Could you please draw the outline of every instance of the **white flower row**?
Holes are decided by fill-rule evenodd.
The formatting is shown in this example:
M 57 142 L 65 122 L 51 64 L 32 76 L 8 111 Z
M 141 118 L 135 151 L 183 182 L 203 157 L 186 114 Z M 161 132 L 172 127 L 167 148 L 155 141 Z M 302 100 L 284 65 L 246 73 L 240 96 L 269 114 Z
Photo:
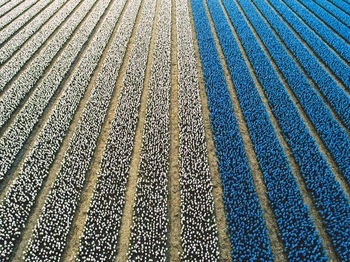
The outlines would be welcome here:
M 56 27 L 64 21 L 68 14 L 66 13 L 61 13 L 62 19 L 52 19 L 53 24 L 46 26 L 27 43 L 0 68 L 0 91 L 2 91 L 7 84 L 18 74 L 20 73 L 20 75 L 16 82 L 19 85 L 28 90 L 28 85 L 25 81 L 32 78 L 33 82 L 37 81 L 49 65 L 54 57 L 59 51 L 66 41 L 70 38 L 74 31 L 96 1 L 92 1 L 88 0 L 83 2 L 81 6 L 65 21 L 62 27 L 52 38 L 48 44 L 44 46 L 44 47 L 24 71 L 21 71 L 26 62 L 32 57 L 50 36 Z
M 4 14 L 14 8 L 22 2 L 24 2 L 24 0 L 11 0 L 13 1 L 8 1 L 6 4 L 1 7 L 0 8 L 0 17 L 4 17 L 5 16 Z
M 6 4 L 10 1 L 12 0 L 0 0 L 0 6 L 2 6 Z
M 15 242 L 19 238 L 34 205 L 36 199 L 49 172 L 50 167 L 54 160 L 64 138 L 80 102 L 105 49 L 120 15 L 125 1 L 120 3 L 115 1 L 106 17 L 101 25 L 84 55 L 77 66 L 77 70 L 73 72 L 73 76 L 64 91 L 42 131 L 39 135 L 36 141 L 33 149 L 22 165 L 20 174 L 11 186 L 0 209 L 0 243 L 7 243 L 7 245 L 0 246 L 0 259 L 5 261 L 9 259 L 13 250 Z M 20 200 L 26 199 L 26 201 Z
M 96 145 L 113 93 L 126 50 L 126 47 L 132 32 L 140 4 L 140 0 L 135 0 L 128 7 L 125 13 L 121 24 L 113 41 L 98 77 L 90 98 L 84 109 L 83 114 L 74 133 L 53 187 L 44 205 L 42 213 L 34 230 L 34 237 L 30 242 L 25 257 L 25 261 L 40 261 L 49 259 L 53 261 L 59 260 L 63 252 L 76 209 L 79 203 L 80 196 L 84 186 L 85 179 Z
M 37 0 L 27 0 L 25 1 L 16 7 L 8 13 L 0 18 L 0 30 L 4 28 L 7 24 L 11 22 L 19 16 L 37 2 Z
M 98 178 L 91 204 L 88 212 L 87 219 L 82 236 L 80 240 L 80 250 L 78 254 L 78 261 L 113 261 L 116 255 L 118 238 L 125 201 L 125 194 L 128 181 L 131 157 L 134 145 L 134 140 L 138 119 L 138 113 L 143 89 L 149 49 L 152 33 L 152 29 L 155 13 L 156 0 L 146 0 L 141 15 L 139 25 L 137 29 L 134 45 L 130 57 L 123 83 L 121 94 L 119 98 L 114 120 L 111 125 L 111 128 L 104 153 Z
M 79 50 L 88 39 L 89 35 L 103 12 L 105 7 L 98 4 L 95 9 L 99 16 L 94 14 L 89 17 L 82 26 L 75 34 L 47 75 L 42 80 L 39 85 L 35 88 L 34 92 L 17 116 L 14 122 L 0 139 L 0 183 L 1 183 L 23 145 L 55 92 L 64 78 L 75 58 L 79 54 Z M 20 103 L 25 93 L 30 87 L 32 79 L 29 77 L 24 79 L 20 78 L 18 82 L 9 90 L 4 95 L 0 100 L 0 126 L 3 126 L 5 122 L 9 119 L 12 113 Z M 40 63 L 40 58 L 35 62 Z M 34 67 L 33 71 L 38 68 Z
M 13 54 L 25 44 L 28 47 L 24 47 L 25 51 L 21 51 L 23 57 L 20 59 L 26 59 L 20 64 L 22 65 L 41 47 L 59 25 L 63 23 L 66 18 L 79 3 L 80 1 L 71 0 L 60 10 L 59 10 L 47 24 L 45 24 L 50 17 L 67 1 L 63 0 L 57 0 L 44 10 L 39 16 L 34 19 L 22 29 L 18 32 L 7 42 L 1 47 L 0 51 L 0 64 L 3 65 L 6 61 L 10 59 Z M 7 36 L 5 33 L 0 35 L 1 43 L 7 40 Z M 27 53 L 31 56 L 23 56 L 23 55 Z M 21 58 L 19 55 L 17 59 Z M 19 71 L 17 69 L 16 73 Z M 28 38 L 32 37 L 32 39 Z M 3 89 L 3 85 L 1 89 Z
M 7 39 L 18 31 L 23 26 L 27 23 L 37 14 L 40 19 L 42 14 L 38 14 L 42 11 L 44 12 L 45 8 L 54 1 L 52 0 L 41 0 L 36 4 L 29 9 L 28 11 L 24 13 L 9 24 L 3 29 L 1 30 L 0 39 L 0 45 Z
M 168 184 L 169 162 L 170 140 L 170 118 L 169 114 L 170 104 L 171 74 L 171 1 L 163 1 L 160 2 L 159 19 L 157 26 L 157 33 L 154 51 L 154 62 L 152 67 L 145 126 L 143 136 L 143 141 L 141 153 L 141 160 L 137 184 L 134 208 L 133 220 L 128 257 L 128 261 L 165 261 L 168 248 L 167 244 L 168 232 Z
M 196 61 L 189 15 L 189 11 L 186 0 L 176 0 L 177 41 L 178 75 L 180 145 L 179 151 L 180 155 L 180 175 L 181 197 L 181 238 L 183 253 L 181 258 L 185 261 L 219 261 L 219 245 L 218 240 L 211 180 L 207 151 L 199 88 L 198 74 L 196 68 Z

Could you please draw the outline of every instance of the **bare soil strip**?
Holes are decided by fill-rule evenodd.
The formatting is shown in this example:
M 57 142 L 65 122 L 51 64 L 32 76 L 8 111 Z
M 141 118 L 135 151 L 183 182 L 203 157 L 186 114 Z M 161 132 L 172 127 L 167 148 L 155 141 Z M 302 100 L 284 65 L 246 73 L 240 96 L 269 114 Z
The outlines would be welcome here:
M 265 186 L 263 175 L 258 162 L 249 133 L 247 125 L 245 121 L 235 89 L 226 63 L 224 57 L 212 20 L 210 19 L 212 30 L 221 61 L 225 74 L 226 80 L 232 100 L 234 109 L 238 122 L 239 129 L 241 133 L 243 142 L 250 167 L 252 171 L 253 181 L 263 213 L 263 215 L 267 228 L 270 241 L 270 245 L 275 261 L 287 261 L 287 256 L 284 250 L 284 245 L 280 237 L 279 229 L 277 223 L 276 218 L 269 202 L 266 185 Z M 254 73 L 254 71 L 249 61 L 242 45 L 239 39 L 223 5 L 220 0 L 221 6 L 225 14 L 225 16 L 230 25 L 231 29 L 240 48 L 242 54 L 250 71 L 256 86 L 257 86 L 260 94 L 261 87 Z M 270 111 L 267 107 L 267 111 L 271 120 Z M 262 98 L 265 105 L 267 101 Z M 209 12 L 207 8 L 207 13 L 209 18 Z M 276 123 L 272 122 L 275 128 Z M 279 138 L 281 135 L 276 132 Z
M 171 40 L 172 46 L 171 48 L 172 70 L 170 105 L 170 153 L 169 160 L 170 162 L 168 180 L 169 178 L 169 196 L 168 200 L 169 224 L 169 236 L 168 240 L 169 250 L 169 261 L 180 261 L 182 250 L 180 237 L 181 229 L 180 201 L 179 164 L 179 126 L 178 81 L 177 41 L 176 20 L 176 0 L 172 0 L 172 30 Z
M 231 252 L 231 245 L 229 237 L 227 233 L 227 226 L 225 212 L 225 208 L 223 198 L 223 190 L 219 171 L 217 163 L 217 159 L 215 146 L 212 132 L 210 122 L 210 116 L 208 104 L 208 99 L 205 91 L 205 87 L 201 65 L 199 50 L 192 13 L 192 8 L 189 0 L 188 1 L 189 13 L 192 31 L 192 35 L 195 52 L 195 56 L 197 61 L 197 70 L 199 82 L 203 116 L 206 139 L 208 152 L 209 166 L 211 176 L 211 180 L 213 185 L 213 193 L 214 201 L 218 233 L 219 241 L 220 261 L 226 262 L 227 261 L 232 261 Z M 236 109 L 235 114 L 237 115 Z
M 328 258 L 332 261 L 338 261 L 336 253 L 327 233 L 323 226 L 321 217 L 319 215 L 310 195 L 307 190 L 303 179 L 300 174 L 300 170 L 288 145 L 281 133 L 280 129 L 276 120 L 267 104 L 265 105 L 269 112 L 268 113 L 273 123 L 278 135 L 281 144 L 287 157 L 291 167 L 293 173 L 297 180 L 298 188 L 301 193 L 303 197 L 304 202 L 308 207 L 311 217 L 321 238 L 321 241 L 327 253 Z M 316 140 L 320 141 L 320 139 L 313 127 L 310 121 L 304 112 L 295 96 L 294 95 L 282 74 L 265 46 L 256 32 L 256 31 L 246 16 L 240 5 L 237 3 L 238 8 L 243 15 L 251 30 L 262 48 L 267 56 L 291 98 L 303 120 L 306 124 L 308 128 L 310 133 Z M 264 94 L 263 90 L 259 87 L 259 92 L 262 99 L 268 103 L 268 100 Z M 324 151 L 320 150 L 326 158 L 327 156 Z M 339 173 L 334 176 L 339 177 Z

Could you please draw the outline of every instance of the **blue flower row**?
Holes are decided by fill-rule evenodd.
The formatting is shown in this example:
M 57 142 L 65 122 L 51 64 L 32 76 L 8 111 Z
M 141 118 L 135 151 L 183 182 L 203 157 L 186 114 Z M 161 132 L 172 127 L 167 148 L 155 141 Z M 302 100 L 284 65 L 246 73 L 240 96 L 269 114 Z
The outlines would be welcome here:
M 345 230 L 350 213 L 348 201 L 330 169 L 325 159 L 321 154 L 315 141 L 308 131 L 297 110 L 283 86 L 279 81 L 271 66 L 264 66 L 262 71 L 260 65 L 266 63 L 267 59 L 256 40 L 251 40 L 254 36 L 246 23 L 244 27 L 237 22 L 243 19 L 236 6 L 231 2 L 224 0 L 225 5 L 239 35 L 241 34 L 241 39 L 251 62 L 264 89 L 272 110 L 277 119 L 282 132 L 293 153 L 308 190 L 311 194 L 316 206 L 320 212 L 327 231 L 331 237 L 340 257 L 349 259 L 348 254 L 342 251 L 348 249 L 350 244 L 350 234 Z M 242 8 L 268 50 L 290 86 L 314 123 L 317 129 L 326 135 L 331 132 L 342 135 L 350 150 L 350 143 L 346 138 L 346 134 L 334 120 L 310 85 L 289 56 L 268 26 L 251 3 L 246 1 L 238 0 Z M 263 1 L 255 0 L 260 3 L 259 8 L 264 8 Z M 260 62 L 257 58 L 259 52 L 263 58 Z M 338 140 L 334 143 L 341 144 Z M 336 140 L 337 136 L 332 139 Z
M 279 0 L 268 0 L 280 14 L 289 24 L 300 36 L 311 48 L 314 52 L 325 64 L 344 84 L 349 91 L 350 89 L 350 77 L 349 79 L 350 72 L 350 68 L 342 61 L 339 58 L 333 51 L 329 49 L 327 45 L 310 30 L 296 15 L 291 12 L 285 4 Z M 286 0 L 287 3 L 291 3 L 293 1 Z
M 318 261 L 326 260 L 320 241 L 313 223 L 309 215 L 307 208 L 304 204 L 295 179 L 292 173 L 285 155 L 271 123 L 265 107 L 244 60 L 240 50 L 218 1 L 209 0 L 208 4 L 232 78 L 252 140 L 267 187 L 267 194 L 275 214 L 289 260 L 297 261 L 306 259 Z M 248 57 L 267 96 L 270 100 L 272 110 L 281 122 L 282 128 L 288 128 L 288 135 L 293 136 L 296 130 L 299 136 L 307 132 L 305 127 L 301 125 L 295 126 L 284 116 L 289 116 L 293 119 L 300 117 L 289 98 L 268 59 L 259 45 L 234 1 L 223 1 L 229 16 L 246 52 Z
M 264 261 L 271 261 L 272 257 L 266 228 L 257 196 L 253 183 L 251 172 L 248 163 L 239 131 L 231 100 L 220 61 L 202 0 L 191 0 L 192 4 L 193 15 L 198 42 L 203 71 L 210 114 L 211 126 L 217 153 L 218 163 L 220 173 L 223 187 L 223 195 L 225 206 L 228 231 L 231 241 L 233 259 L 238 260 L 246 260 L 250 259 Z
M 266 1 L 254 1 L 257 6 L 270 25 L 280 37 L 287 47 L 293 54 L 309 76 L 315 83 L 317 87 L 341 120 L 342 120 L 346 127 L 350 128 L 350 99 L 347 95 L 336 83 L 320 65 L 315 57 L 311 55 L 309 51 L 305 47 L 288 28 L 270 7 L 266 5 Z M 331 133 L 320 135 L 329 149 L 335 161 L 344 175 L 349 177 L 349 159 L 350 159 L 348 139 L 343 132 L 335 134 Z M 328 128 L 335 128 L 331 126 Z
M 315 32 L 337 52 L 342 58 L 348 62 L 350 62 L 350 48 L 348 44 L 340 37 L 335 33 L 320 20 L 299 3 L 296 1 L 284 0 L 285 4 L 302 18 L 304 22 L 310 26 Z
M 350 42 L 350 31 L 348 27 L 347 27 L 342 23 L 322 8 L 316 4 L 311 0 L 299 0 L 300 2 L 312 12 L 316 15 L 330 27 L 335 31 L 342 37 L 347 41 Z
M 343 23 L 349 27 L 350 27 L 350 17 L 343 11 L 335 5 L 327 1 L 323 0 L 315 0 L 316 3 L 321 6 L 330 13 Z

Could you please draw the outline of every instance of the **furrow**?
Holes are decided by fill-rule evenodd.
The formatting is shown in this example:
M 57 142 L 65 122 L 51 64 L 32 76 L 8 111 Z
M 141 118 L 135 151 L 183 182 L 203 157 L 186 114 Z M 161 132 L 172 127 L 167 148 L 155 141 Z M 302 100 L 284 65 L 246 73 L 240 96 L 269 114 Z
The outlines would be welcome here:
M 13 121 L 1 138 L 0 143 L 0 155 L 2 158 L 0 162 L 1 166 L 0 171 L 0 184 L 11 167 L 16 157 L 50 100 L 57 88 L 63 87 L 60 84 L 64 79 L 68 71 L 70 71 L 70 65 L 74 66 L 74 58 L 79 55 L 81 49 L 88 39 L 98 20 L 102 16 L 102 12 L 106 9 L 98 3 L 92 10 L 101 13 L 98 15 L 85 16 L 81 22 L 74 35 L 61 51 L 50 66 L 47 71 L 37 85 L 32 94 L 14 117 Z M 21 91 L 25 92 L 24 84 L 31 85 L 32 76 L 29 75 L 6 93 L 4 97 L 0 100 L 0 105 L 9 105 L 10 109 L 4 106 L 0 112 L 10 115 L 13 103 L 20 103 Z M 31 73 L 35 74 L 39 63 L 47 58 L 44 56 L 36 62 Z M 1 120 L 6 119 L 4 115 Z M 82 15 L 87 15 L 84 11 Z M 30 88 L 30 86 L 25 87 Z
M 305 257 L 314 261 L 326 260 L 317 231 L 310 217 L 309 211 L 302 201 L 302 197 L 279 137 L 278 131 L 269 112 L 270 108 L 261 95 L 262 88 L 268 94 L 272 93 L 274 88 L 279 91 L 283 88 L 267 59 L 251 34 L 243 17 L 239 12 L 235 3 L 224 1 L 225 8 L 230 21 L 233 23 L 232 28 L 227 21 L 220 18 L 224 13 L 220 4 L 213 1 L 208 1 L 209 9 L 212 14 L 220 42 L 223 50 L 248 128 L 260 167 L 263 173 L 269 199 L 277 221 L 285 247 L 288 260 L 297 261 Z M 279 96 L 283 99 L 285 94 L 280 92 Z M 236 40 L 232 31 L 236 31 Z M 296 131 L 293 126 L 290 131 Z M 258 67 L 259 63 L 264 67 Z
M 165 261 L 168 251 L 168 228 L 169 224 L 168 213 L 168 204 L 169 186 L 168 182 L 169 164 L 170 136 L 170 111 L 171 73 L 171 1 L 160 1 L 159 16 L 154 52 L 154 58 L 152 67 L 145 123 L 142 141 L 141 158 L 136 189 L 133 218 L 128 255 L 128 261 L 147 261 L 151 260 L 160 261 Z
M 320 62 L 325 68 L 330 75 L 336 79 L 340 80 L 348 94 L 350 90 L 350 68 L 340 60 L 338 56 L 330 50 L 324 42 L 320 39 L 292 12 L 288 8 L 283 1 L 277 0 L 269 0 L 268 2 L 277 10 L 285 23 L 293 32 L 298 39 L 303 42 L 303 43 L 307 48 Z M 292 2 L 289 0 L 283 0 L 288 3 Z
M 223 197 L 225 205 L 227 226 L 228 233 L 230 237 L 232 250 L 232 259 L 235 260 L 254 257 L 266 261 L 271 261 L 273 256 L 270 247 L 276 248 L 275 242 L 270 245 L 269 236 L 266 227 L 258 196 L 254 186 L 254 181 L 242 140 L 230 95 L 217 51 L 205 8 L 204 3 L 199 0 L 191 0 L 193 16 L 198 43 L 209 108 L 211 124 L 216 150 L 218 161 L 218 165 L 223 188 Z M 266 202 L 261 203 L 265 206 Z
M 183 248 L 181 238 L 182 227 L 181 220 L 181 200 L 179 168 L 179 100 L 178 79 L 179 81 L 177 42 L 177 20 L 182 18 L 186 20 L 186 16 L 182 16 L 179 18 L 178 4 L 176 0 L 172 0 L 171 25 L 171 81 L 170 104 L 170 138 L 169 161 L 169 190 L 168 205 L 169 209 L 168 244 L 169 249 L 167 259 L 169 261 L 179 261 L 183 256 Z
M 14 238 L 13 243 L 18 238 L 34 206 L 35 201 L 38 196 L 44 182 L 50 171 L 50 168 L 56 157 L 58 151 L 67 132 L 73 117 L 77 109 L 86 89 L 106 47 L 107 43 L 111 37 L 112 33 L 123 8 L 123 2 L 116 1 L 102 23 L 87 50 L 84 54 L 65 89 L 43 129 L 36 140 L 32 152 L 24 162 L 18 177 L 13 183 L 6 195 L 0 210 L 2 224 L 1 232 L 6 232 L 6 235 L 9 239 Z M 25 205 L 17 200 L 26 197 L 28 201 Z M 17 210 L 22 210 L 24 214 L 16 214 Z M 14 243 L 10 244 L 7 247 L 9 250 Z M 7 225 L 12 222 L 11 226 Z M 6 241 L 6 238 L 1 240 Z M 10 251 L 2 252 L 9 253 Z
M 213 186 L 209 167 L 207 146 L 206 142 L 197 74 L 192 35 L 188 14 L 187 1 L 178 1 L 177 10 L 177 46 L 178 68 L 178 92 L 179 116 L 180 160 L 181 212 L 181 236 L 183 252 L 182 259 L 185 261 L 219 261 L 219 242 L 215 214 L 214 201 L 212 191 Z
M 329 109 L 319 95 L 313 88 L 309 81 L 302 73 L 294 62 L 287 48 L 284 50 L 285 46 L 283 46 L 272 30 L 268 26 L 267 22 L 257 7 L 253 4 L 257 11 L 250 9 L 246 12 L 252 12 L 256 14 L 256 17 L 250 18 L 250 22 L 254 23 L 254 27 L 261 39 L 257 37 L 261 44 L 260 45 L 268 49 L 267 55 L 271 55 L 269 59 L 275 64 L 275 71 L 279 74 L 281 79 L 285 78 L 285 86 L 288 86 L 287 90 L 294 103 L 302 117 L 309 130 L 315 139 L 323 154 L 327 159 L 328 164 L 331 164 L 332 169 L 336 176 L 337 180 L 339 180 L 346 195 L 350 198 L 348 187 L 342 180 L 345 179 L 339 174 L 343 173 L 345 177 L 348 177 L 349 170 L 346 164 L 350 159 L 346 159 L 347 153 L 343 153 L 350 147 L 349 139 L 349 135 L 334 118 Z M 333 155 L 341 155 L 344 160 L 343 164 L 338 160 L 339 165 L 343 167 L 342 172 L 339 171 L 333 160 L 333 156 L 329 156 L 330 152 Z M 331 148 L 334 143 L 333 149 L 337 147 L 338 153 L 325 148 Z
M 340 9 L 345 13 L 349 15 L 350 15 L 350 1 L 346 0 L 345 1 L 339 0 L 329 0 L 329 2 L 330 2 Z
M 98 174 L 97 182 L 88 212 L 83 234 L 80 240 L 80 248 L 78 256 L 78 261 L 94 260 L 103 261 L 113 261 L 118 253 L 118 241 L 125 241 L 120 239 L 119 235 L 125 203 L 125 195 L 130 174 L 130 166 L 134 145 L 135 132 L 137 127 L 140 102 L 143 90 L 149 48 L 152 34 L 151 34 L 155 14 L 156 2 L 147 0 L 142 4 L 136 25 L 143 25 L 135 30 L 129 46 L 133 46 L 130 57 L 123 59 L 128 61 L 127 67 L 120 76 L 123 80 L 121 92 L 118 96 L 118 102 L 114 108 L 115 112 L 109 121 L 113 120 L 110 126 L 110 130 Z M 104 218 L 102 223 L 101 219 L 102 214 Z
M 56 180 L 42 210 L 42 213 L 33 232 L 34 234 L 33 238 L 29 243 L 27 251 L 25 255 L 25 261 L 30 261 L 48 258 L 52 260 L 59 260 L 64 249 L 67 238 L 82 191 L 84 187 L 86 175 L 89 169 L 92 157 L 96 148 L 96 144 L 113 95 L 117 78 L 119 74 L 119 70 L 123 60 L 127 44 L 129 40 L 139 8 L 140 0 L 129 4 L 115 38 L 114 39 L 100 72 L 90 98 L 85 107 L 81 118 L 72 138 Z M 53 243 L 51 239 L 55 239 Z
M 295 36 L 292 31 L 288 30 L 288 28 L 269 5 L 266 5 L 266 2 L 258 0 L 260 1 L 253 1 L 267 21 L 269 25 L 281 42 L 286 46 L 289 51 L 300 64 L 307 74 L 313 81 L 319 92 L 327 101 L 327 102 L 341 120 L 345 127 L 349 130 L 350 124 L 350 98 L 346 94 L 327 73 L 307 49 Z M 348 161 L 345 161 L 348 154 L 343 154 L 344 150 L 349 150 L 346 145 L 347 143 L 348 137 L 341 136 L 340 138 L 343 142 L 339 145 L 343 145 L 341 149 L 337 146 L 332 146 L 332 143 L 328 144 L 330 151 L 334 151 L 333 156 L 341 169 L 346 170 L 348 168 Z
M 159 11 L 160 1 L 157 1 L 156 6 L 155 15 L 153 23 L 152 34 L 148 55 L 144 83 L 144 89 L 141 98 L 137 124 L 134 141 L 134 146 L 131 158 L 128 182 L 125 194 L 125 201 L 123 213 L 121 218 L 121 222 L 119 234 L 119 239 L 122 241 L 118 241 L 117 250 L 116 262 L 123 262 L 127 260 L 129 244 L 130 244 L 130 237 L 132 225 L 132 220 L 136 189 L 138 173 L 141 159 L 142 137 L 146 116 L 148 96 L 149 96 L 149 89 L 151 78 L 151 72 L 154 59 L 154 53 L 157 28 L 159 17 Z

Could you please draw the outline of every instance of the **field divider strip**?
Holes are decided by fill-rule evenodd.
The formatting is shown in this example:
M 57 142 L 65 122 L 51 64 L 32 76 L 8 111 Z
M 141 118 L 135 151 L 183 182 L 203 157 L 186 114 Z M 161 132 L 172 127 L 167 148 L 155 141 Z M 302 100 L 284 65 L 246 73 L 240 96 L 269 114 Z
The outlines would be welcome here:
M 205 91 L 205 83 L 203 77 L 203 72 L 201 64 L 198 43 L 192 15 L 192 8 L 188 0 L 188 8 L 192 32 L 192 36 L 196 62 L 197 66 L 197 75 L 199 82 L 199 88 L 201 100 L 205 134 L 208 151 L 209 167 L 213 185 L 213 195 L 215 204 L 216 218 L 218 230 L 220 257 L 220 261 L 231 261 L 232 257 L 231 256 L 232 250 L 229 236 L 227 233 L 227 223 L 225 213 L 225 205 L 223 199 L 223 188 L 221 181 L 218 165 L 217 155 L 213 138 L 213 133 L 211 129 L 210 114 L 207 95 Z M 238 121 L 238 125 L 240 125 L 240 116 L 233 100 L 234 111 Z M 230 76 L 225 73 L 228 78 L 227 84 L 229 88 Z M 223 63 L 224 73 L 226 69 Z
M 349 14 L 348 14 L 338 7 L 332 3 L 327 1 L 326 2 L 318 1 L 313 0 L 314 3 L 329 14 L 330 15 L 346 26 L 349 27 L 350 27 L 350 20 Z
M 317 14 L 316 10 L 310 7 L 310 3 L 312 6 L 313 2 L 311 1 L 308 6 L 303 0 L 297 0 L 299 3 L 300 4 L 311 13 L 320 20 L 332 31 L 349 44 L 350 44 L 350 35 L 345 36 L 341 34 L 342 29 L 347 29 L 347 27 L 342 23 L 338 20 L 332 16 L 329 18 L 335 19 L 332 24 L 329 23 L 333 21 L 329 21 L 327 22 L 324 16 L 326 12 L 326 16 L 329 14 L 325 11 L 321 9 L 321 10 L 318 11 L 323 11 L 324 13 L 320 15 Z M 336 22 L 336 24 L 333 23 Z M 338 29 L 337 27 L 338 25 Z
M 108 110 L 110 102 L 115 90 L 115 86 L 123 60 L 129 39 L 133 29 L 133 25 L 136 19 L 141 1 L 135 0 L 135 3 L 129 4 L 127 10 L 124 15 L 122 23 L 118 29 L 118 34 L 114 40 L 107 57 L 101 70 L 95 87 L 89 101 L 86 105 L 83 113 L 64 159 L 57 179 L 43 209 L 43 211 L 37 225 L 34 230 L 34 238 L 30 242 L 25 256 L 25 260 L 44 257 L 48 254 L 53 254 L 59 258 L 64 247 L 66 238 L 69 232 L 70 228 L 85 182 L 85 176 L 90 166 L 92 157 L 96 148 L 96 143 L 98 138 Z M 56 246 L 48 245 L 49 239 L 41 237 L 40 231 L 51 232 L 45 229 L 49 226 L 60 234 L 60 238 L 55 238 Z M 56 210 L 62 210 L 69 205 L 69 210 L 65 211 L 66 217 L 61 217 Z M 69 198 L 60 194 L 61 190 L 73 195 Z M 54 225 L 50 222 L 53 215 L 56 216 Z M 48 207 L 53 205 L 56 206 L 53 210 Z M 60 240 L 61 246 L 56 242 Z M 41 245 L 44 241 L 47 245 Z M 40 251 L 36 248 L 40 246 Z
M 319 151 L 317 144 L 308 131 L 297 110 L 279 79 L 267 57 L 260 46 L 253 33 L 247 28 L 249 27 L 244 17 L 236 5 L 225 0 L 225 6 L 229 13 L 231 21 L 237 28 L 240 33 L 242 42 L 247 51 L 250 61 L 261 84 L 273 112 L 283 135 L 288 143 L 290 150 L 292 151 L 296 161 L 300 168 L 300 174 L 303 178 L 313 200 L 323 219 L 325 228 L 332 239 L 331 240 L 338 254 L 343 259 L 349 255 L 344 251 L 349 244 L 348 239 L 348 232 L 343 230 L 347 223 L 347 217 L 349 210 L 349 206 L 347 198 L 334 176 L 325 159 Z M 267 25 L 264 24 L 263 20 L 259 20 L 259 15 L 250 3 L 238 0 L 241 6 L 246 12 L 247 16 L 255 26 L 261 37 L 265 37 L 268 31 Z M 259 63 L 265 60 L 265 70 L 259 70 Z M 270 49 L 270 41 L 277 41 L 273 38 L 269 38 L 265 43 Z M 258 54 L 257 58 L 263 57 L 263 60 L 255 60 L 253 53 Z M 286 109 L 289 113 L 288 115 L 284 114 Z M 317 257 L 312 255 L 314 251 L 310 253 L 314 259 Z M 289 79 L 288 73 L 284 75 Z M 251 41 L 247 41 L 247 39 L 255 39 Z M 316 241 L 321 244 L 320 239 Z M 275 60 L 280 64 L 280 60 Z M 272 78 L 267 78 L 267 74 Z M 318 235 L 315 231 L 314 236 Z M 313 165 L 308 164 L 310 161 Z M 244 38 L 245 34 L 248 38 Z M 270 82 L 275 79 L 273 83 Z
M 170 134 L 169 125 L 170 117 L 169 113 L 170 105 L 171 73 L 171 10 L 172 6 L 170 1 L 160 1 L 159 16 L 154 52 L 154 58 L 152 66 L 144 129 L 143 133 L 141 153 L 141 158 L 137 181 L 133 215 L 133 225 L 131 230 L 130 241 L 128 252 L 128 261 L 136 260 L 140 257 L 145 260 L 165 261 L 168 253 L 168 239 L 169 213 L 168 208 L 169 186 L 168 181 L 169 167 Z M 148 223 L 143 223 L 144 219 L 148 220 Z
M 179 160 L 179 116 L 178 75 L 177 38 L 176 17 L 177 19 L 176 6 L 178 0 L 172 0 L 171 42 L 172 43 L 171 50 L 171 58 L 172 62 L 171 73 L 171 84 L 170 107 L 170 140 L 169 163 L 169 193 L 168 204 L 169 212 L 168 247 L 169 252 L 168 259 L 170 261 L 180 261 L 182 256 L 183 251 L 181 243 L 181 218 L 180 201 L 181 195 L 180 191 Z
M 0 66 L 0 99 L 2 100 L 5 95 L 9 92 L 18 81 L 23 81 L 24 74 L 29 74 L 29 69 L 43 54 L 49 48 L 53 49 L 51 52 L 55 52 L 53 57 L 48 54 L 45 55 L 52 59 L 51 60 L 55 58 L 60 49 L 56 51 L 52 46 L 52 41 L 57 42 L 57 35 L 63 35 L 64 38 L 64 32 L 68 30 L 72 31 L 73 29 L 69 27 L 68 22 L 73 23 L 74 21 L 72 16 L 79 16 L 79 12 L 82 12 L 82 8 L 86 9 L 90 2 L 80 0 L 79 2 L 75 1 L 69 2 L 76 6 L 71 10 L 63 10 L 67 13 L 60 14 L 62 17 L 49 20 L 57 27 L 53 29 L 51 24 L 33 35 L 33 37 L 30 42 L 26 42 L 26 45 L 21 45 L 16 54 L 4 59 L 7 60 Z M 88 10 L 91 10 L 98 3 L 95 0 Z M 76 29 L 84 18 L 81 18 L 80 22 L 72 27 Z M 73 33 L 67 38 L 67 36 L 64 43 L 67 44 Z M 46 65 L 45 69 L 49 66 L 46 60 Z M 44 66 L 45 60 L 44 61 L 42 66 Z

